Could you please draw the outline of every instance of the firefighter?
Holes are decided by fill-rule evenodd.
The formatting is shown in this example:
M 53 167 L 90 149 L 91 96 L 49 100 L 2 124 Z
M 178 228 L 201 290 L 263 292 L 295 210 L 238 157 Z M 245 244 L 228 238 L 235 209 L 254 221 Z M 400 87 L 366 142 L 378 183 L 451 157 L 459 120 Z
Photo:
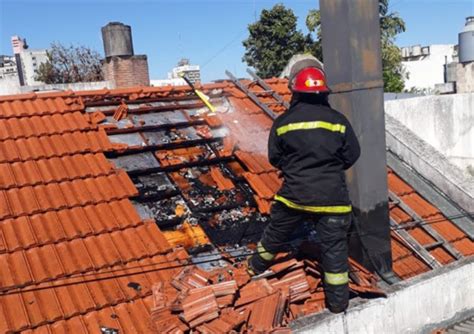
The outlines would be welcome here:
M 269 135 L 268 148 L 268 155 L 270 163 L 281 171 L 284 180 L 281 188 L 275 196 L 271 211 L 270 222 L 264 231 L 261 239 L 257 246 L 257 252 L 248 259 L 249 274 L 257 275 L 265 272 L 271 265 L 276 253 L 283 251 L 288 244 L 298 225 L 309 221 L 319 238 L 319 247 L 321 251 L 321 264 L 324 271 L 324 283 L 327 307 L 334 313 L 344 312 L 348 305 L 349 294 L 348 281 L 348 232 L 351 224 L 352 208 L 345 179 L 345 170 L 351 167 L 360 156 L 360 146 L 352 128 L 345 116 L 330 107 L 328 101 L 329 89 L 326 83 L 325 74 L 316 62 L 305 60 L 293 66 L 289 79 L 289 86 L 293 94 L 289 110 L 275 120 Z

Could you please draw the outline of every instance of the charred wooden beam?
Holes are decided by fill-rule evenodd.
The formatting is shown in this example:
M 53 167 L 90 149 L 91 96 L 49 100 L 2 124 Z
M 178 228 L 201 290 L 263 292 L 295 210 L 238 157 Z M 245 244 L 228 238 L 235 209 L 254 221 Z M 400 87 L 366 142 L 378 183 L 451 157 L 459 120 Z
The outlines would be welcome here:
M 106 132 L 109 135 L 124 134 L 142 132 L 150 132 L 166 130 L 183 128 L 201 125 L 207 124 L 204 120 L 196 120 L 194 121 L 184 122 L 180 122 L 168 124 L 153 125 L 147 126 L 124 128 L 111 129 L 107 129 Z
M 185 148 L 202 145 L 218 142 L 220 142 L 224 139 L 219 137 L 220 138 L 211 138 L 192 140 L 185 141 L 179 142 L 168 143 L 157 145 L 151 145 L 136 147 L 130 147 L 119 151 L 105 152 L 105 155 L 109 158 L 115 158 L 121 156 L 137 154 L 137 153 L 152 152 L 163 150 L 172 150 L 181 148 Z
M 162 166 L 147 168 L 128 171 L 128 174 L 133 177 L 147 175 L 152 173 L 165 172 L 171 172 L 189 168 L 216 165 L 222 163 L 230 162 L 236 159 L 232 156 L 228 157 L 223 157 L 207 159 L 191 162 L 173 165 L 166 166 Z

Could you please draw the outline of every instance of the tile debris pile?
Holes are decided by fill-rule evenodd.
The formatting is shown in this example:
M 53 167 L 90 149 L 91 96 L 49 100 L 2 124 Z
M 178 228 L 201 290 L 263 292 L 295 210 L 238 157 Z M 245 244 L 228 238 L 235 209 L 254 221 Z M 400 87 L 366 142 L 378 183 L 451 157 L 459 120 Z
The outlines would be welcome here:
M 283 261 L 275 266 L 276 276 L 250 283 L 245 269 L 238 261 L 258 239 L 268 220 L 271 200 L 281 183 L 278 173 L 266 160 L 266 141 L 272 120 L 231 83 L 223 82 L 200 87 L 218 108 L 218 116 L 207 114 L 204 106 L 187 87 L 143 88 L 5 96 L 0 98 L 0 332 L 56 333 L 61 332 L 87 333 L 106 332 L 164 332 L 164 328 L 177 333 L 193 328 L 202 332 L 220 332 L 228 328 L 286 331 L 280 328 L 292 319 L 324 309 L 324 295 L 320 282 L 320 270 L 315 262 Z M 473 254 L 473 243 L 466 235 L 389 169 L 388 178 L 391 193 L 392 245 L 395 272 L 402 280 L 434 268 L 433 259 L 442 264 Z M 374 277 L 352 260 L 351 287 L 353 296 L 379 294 Z M 273 79 L 267 83 L 288 102 L 290 96 L 285 80 Z M 435 232 L 412 224 L 414 217 L 432 221 Z M 266 103 L 273 103 L 274 99 L 255 85 L 251 89 Z M 420 252 L 408 239 L 426 247 L 426 253 Z M 270 104 L 275 113 L 283 112 L 282 105 Z M 238 251 L 240 256 L 226 256 Z
M 194 333 L 226 333 L 231 331 L 244 332 L 268 332 L 289 333 L 287 326 L 291 321 L 305 315 L 321 311 L 325 308 L 324 293 L 321 282 L 321 269 L 316 262 L 308 260 L 298 261 L 294 259 L 283 260 L 271 267 L 275 274 L 270 277 L 252 281 L 243 266 L 238 264 L 211 271 L 205 271 L 196 267 L 186 267 L 170 282 L 176 291 L 166 288 L 161 282 L 154 285 L 153 294 L 152 322 L 157 332 L 180 333 L 190 330 Z M 350 287 L 352 296 L 363 295 L 382 296 L 384 295 L 376 286 L 377 278 L 353 261 L 351 261 L 351 278 Z

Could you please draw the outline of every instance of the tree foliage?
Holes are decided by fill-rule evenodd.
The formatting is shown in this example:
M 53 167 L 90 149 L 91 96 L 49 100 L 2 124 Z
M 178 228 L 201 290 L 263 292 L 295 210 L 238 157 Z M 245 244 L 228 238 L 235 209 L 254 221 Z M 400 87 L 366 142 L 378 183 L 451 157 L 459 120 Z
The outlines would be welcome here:
M 260 19 L 256 22 L 248 26 L 249 36 L 243 43 L 246 50 L 243 59 L 248 65 L 255 68 L 259 76 L 266 78 L 279 75 L 293 55 L 306 51 L 308 42 L 312 41 L 311 36 L 306 36 L 296 28 L 297 22 L 297 18 L 291 9 L 287 9 L 283 4 L 278 4 L 269 10 L 265 9 L 261 12 Z
M 391 92 L 401 92 L 404 88 L 404 71 L 401 62 L 402 60 L 401 51 L 399 47 L 395 45 L 395 37 L 400 33 L 405 31 L 405 23 L 402 18 L 400 18 L 396 12 L 389 12 L 389 0 L 379 0 L 380 25 L 381 29 L 382 64 L 383 68 L 384 90 Z
M 398 13 L 394 12 L 390 12 L 389 4 L 389 0 L 379 0 L 379 11 L 381 34 L 381 43 L 384 89 L 389 92 L 401 92 L 404 88 L 404 80 L 405 76 L 401 62 L 402 60 L 400 49 L 395 44 L 395 37 L 400 33 L 405 31 L 405 24 L 402 18 L 400 18 Z M 311 10 L 306 19 L 306 25 L 309 31 L 316 34 L 316 40 L 313 47 L 314 54 L 317 58 L 322 59 L 322 42 L 320 14 L 319 10 Z
M 59 43 L 52 43 L 50 48 L 47 52 L 47 56 L 48 60 L 40 65 L 37 71 L 36 80 L 51 84 L 83 82 L 98 81 L 103 80 L 101 60 L 99 53 L 85 46 L 72 46 L 67 47 Z
M 313 42 L 312 51 L 311 53 L 317 58 L 322 61 L 323 60 L 322 47 L 322 35 L 320 27 L 321 23 L 320 10 L 310 10 L 306 18 L 306 25 L 309 31 L 316 34 L 316 38 Z

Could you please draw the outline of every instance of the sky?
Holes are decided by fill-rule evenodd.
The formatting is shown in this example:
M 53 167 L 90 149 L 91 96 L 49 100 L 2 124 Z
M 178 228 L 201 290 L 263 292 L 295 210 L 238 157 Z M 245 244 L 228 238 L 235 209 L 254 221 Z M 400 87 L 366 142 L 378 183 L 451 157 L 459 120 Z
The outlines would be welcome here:
M 189 58 L 193 64 L 201 65 L 202 78 L 204 82 L 225 78 L 225 69 L 229 70 L 238 76 L 245 76 L 246 65 L 241 61 L 245 51 L 242 42 L 248 35 L 247 26 L 257 19 L 262 9 L 271 7 L 277 3 L 282 3 L 293 10 L 298 17 L 298 28 L 306 34 L 305 19 L 309 9 L 318 9 L 318 0 L 293 0 L 289 1 L 251 0 L 94 0 L 0 0 L 0 54 L 12 54 L 10 38 L 14 35 L 18 35 L 26 39 L 31 48 L 46 48 L 53 42 L 88 46 L 104 54 L 100 28 L 112 21 L 119 21 L 132 26 L 133 41 L 135 54 L 147 54 L 151 79 L 159 79 L 166 78 L 167 74 L 181 58 Z M 407 30 L 398 36 L 396 42 L 399 46 L 441 44 L 457 44 L 457 35 L 464 25 L 465 17 L 474 15 L 474 0 L 390 0 L 390 10 L 398 12 L 405 21 Z

